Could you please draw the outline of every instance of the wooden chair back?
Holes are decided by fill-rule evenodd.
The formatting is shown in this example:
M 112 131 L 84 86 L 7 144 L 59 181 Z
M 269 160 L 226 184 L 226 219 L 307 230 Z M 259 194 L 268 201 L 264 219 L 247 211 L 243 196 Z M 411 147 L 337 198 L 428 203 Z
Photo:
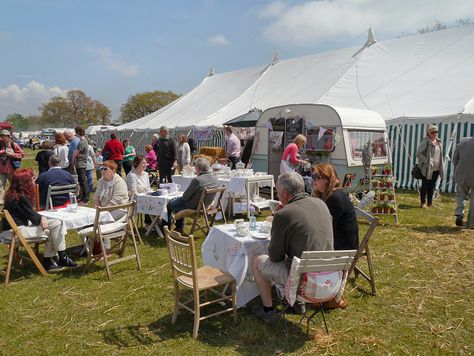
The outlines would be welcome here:
M 165 236 L 169 254 L 173 279 L 176 280 L 181 276 L 186 276 L 193 279 L 194 284 L 196 281 L 196 273 L 197 267 L 195 251 L 195 244 L 193 234 L 186 237 L 175 231 L 170 231 L 167 229 Z
M 85 273 L 89 270 L 91 265 L 99 261 L 103 261 L 105 266 L 106 271 L 109 281 L 111 278 L 111 273 L 110 266 L 114 264 L 132 259 L 136 260 L 138 270 L 141 270 L 141 263 L 137 246 L 134 229 L 132 221 L 135 202 L 132 201 L 124 204 L 97 208 L 91 237 L 88 241 L 89 245 L 87 262 L 85 268 Z M 105 226 L 110 224 L 102 225 L 100 215 L 105 212 L 111 213 L 118 210 L 126 210 L 126 215 L 113 224 L 119 224 L 117 228 L 107 233 Z M 133 245 L 134 253 L 126 256 L 124 254 L 127 242 L 130 235 Z M 104 239 L 114 239 L 117 240 L 108 252 L 104 245 Z M 94 255 L 94 246 L 97 240 L 100 243 L 101 253 Z M 109 261 L 109 254 L 115 254 L 119 257 Z
M 54 196 L 67 194 L 72 193 L 77 194 L 78 190 L 78 184 L 71 184 L 69 185 L 63 185 L 55 186 L 49 185 L 48 188 L 45 205 L 45 210 L 48 210 L 54 208 L 53 203 L 52 197 Z
M 297 270 L 299 274 L 310 272 L 325 272 L 348 271 L 355 256 L 357 251 L 355 250 L 339 250 L 335 251 L 304 251 L 302 254 L 300 263 Z
M 349 270 L 349 275 L 354 271 L 355 279 L 359 274 L 366 279 L 370 283 L 371 289 L 371 294 L 376 296 L 376 287 L 373 268 L 369 246 L 369 241 L 375 230 L 379 222 L 378 218 L 373 216 L 367 212 L 357 207 L 355 207 L 357 216 L 367 220 L 369 224 L 368 228 L 360 244 L 351 266 Z M 366 273 L 357 265 L 361 257 L 366 257 L 367 262 L 368 272 Z
M 219 187 L 215 188 L 203 188 L 197 210 L 187 209 L 183 210 L 175 214 L 174 218 L 178 219 L 190 216 L 194 217 L 190 233 L 193 234 L 196 230 L 200 230 L 206 235 L 208 234 L 215 221 L 216 215 L 220 212 L 222 216 L 225 224 L 226 220 L 222 204 L 222 199 L 223 195 L 226 190 L 226 187 Z M 199 219 L 202 215 L 205 221 L 205 225 L 199 224 Z
M 24 248 L 26 251 L 28 256 L 23 256 L 21 257 L 32 261 L 36 267 L 43 276 L 48 274 L 34 252 L 29 245 L 47 239 L 44 237 L 38 237 L 38 239 L 30 240 L 26 240 L 22 233 L 19 229 L 11 215 L 7 210 L 3 210 L 3 212 L 0 212 L 0 218 L 5 218 L 9 224 L 12 230 L 12 234 L 10 242 L 4 240 L 3 242 L 9 244 L 9 250 L 7 266 L 5 270 L 0 272 L 4 277 L 4 286 L 7 287 L 9 283 L 13 259 L 16 253 L 16 247 L 18 246 Z

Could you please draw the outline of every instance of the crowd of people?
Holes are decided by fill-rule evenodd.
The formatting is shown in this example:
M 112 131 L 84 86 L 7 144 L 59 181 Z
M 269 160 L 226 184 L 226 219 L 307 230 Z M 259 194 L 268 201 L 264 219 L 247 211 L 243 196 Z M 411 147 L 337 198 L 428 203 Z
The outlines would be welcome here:
M 303 135 L 298 135 L 285 149 L 281 161 L 281 173 L 277 179 L 276 190 L 282 207 L 273 218 L 270 246 L 267 255 L 258 255 L 253 258 L 252 269 L 262 300 L 262 305 L 255 307 L 253 312 L 256 317 L 270 323 L 275 321 L 275 311 L 272 303 L 271 284 L 284 285 L 286 281 L 293 256 L 300 257 L 304 250 L 357 250 L 359 243 L 359 231 L 353 203 L 342 189 L 340 181 L 333 166 L 327 163 L 315 165 L 310 170 L 311 185 L 309 194 L 302 176 L 297 171 L 300 167 L 310 165 L 299 153 L 307 141 Z M 82 128 L 77 126 L 74 132 L 55 133 L 55 143 L 45 140 L 42 149 L 36 156 L 39 174 L 35 182 L 39 185 L 40 207 L 45 208 L 48 185 L 65 185 L 78 183 L 80 187 L 79 204 L 88 204 L 91 192 L 94 188 L 92 184 L 92 172 L 96 170 L 97 182 L 94 198 L 94 207 L 117 205 L 127 202 L 137 194 L 145 193 L 150 190 L 149 170 L 158 169 L 161 183 L 172 182 L 171 176 L 174 168 L 182 170 L 184 166 L 191 164 L 191 150 L 185 135 L 180 135 L 176 144 L 166 127 L 161 127 L 159 135 L 154 136 L 151 144 L 146 146 L 146 155 L 138 154 L 128 140 L 119 141 L 114 132 L 101 150 L 90 146 Z M 30 169 L 17 169 L 16 161 L 21 160 L 25 153 L 14 143 L 8 130 L 1 130 L 0 135 L 0 187 L 4 187 L 6 182 L 10 180 L 10 187 L 5 195 L 4 208 L 9 210 L 14 220 L 27 237 L 47 231 L 50 237 L 45 247 L 43 264 L 48 271 L 63 267 L 76 268 L 76 264 L 67 256 L 65 240 L 59 229 L 57 220 L 44 218 L 35 211 L 34 186 L 34 172 Z M 432 207 L 436 180 L 443 176 L 443 150 L 436 125 L 429 125 L 426 136 L 417 149 L 417 156 L 423 176 L 420 197 L 420 205 L 423 209 Z M 471 163 L 474 155 L 474 137 L 461 141 L 454 152 L 455 180 L 457 184 L 456 205 L 456 225 L 463 225 L 465 199 L 470 198 L 467 228 L 474 228 L 474 167 Z M 173 220 L 171 215 L 185 209 L 196 209 L 203 189 L 217 187 L 218 181 L 207 158 L 199 158 L 194 161 L 195 177 L 181 197 L 172 199 L 168 203 L 168 222 L 163 221 L 162 228 Z M 233 169 L 241 157 L 240 142 L 232 131 L 227 129 L 227 154 Z M 53 207 L 63 206 L 68 203 L 68 195 L 52 197 Z M 176 222 L 175 230 L 182 232 L 185 220 L 181 219 Z M 126 213 L 117 211 L 114 218 L 118 219 Z M 125 180 L 121 175 L 122 167 L 125 174 Z

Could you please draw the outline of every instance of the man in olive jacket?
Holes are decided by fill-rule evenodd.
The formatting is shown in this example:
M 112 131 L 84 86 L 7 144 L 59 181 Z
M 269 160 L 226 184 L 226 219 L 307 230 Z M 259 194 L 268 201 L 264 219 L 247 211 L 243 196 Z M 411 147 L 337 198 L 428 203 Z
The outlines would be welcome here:
M 454 180 L 457 184 L 456 191 L 456 208 L 455 212 L 456 218 L 456 226 L 463 226 L 463 218 L 464 202 L 470 194 L 470 202 L 467 226 L 469 228 L 474 229 L 474 150 L 474 137 L 464 139 L 458 144 L 454 153 L 452 161 L 455 168 L 454 175 Z
M 321 199 L 312 197 L 305 193 L 305 187 L 302 177 L 295 172 L 281 174 L 278 178 L 276 187 L 279 198 L 284 207 L 276 213 L 273 219 L 269 249 L 268 255 L 258 255 L 253 258 L 252 268 L 256 284 L 262 299 L 263 306 L 256 306 L 253 311 L 254 316 L 268 323 L 276 322 L 276 311 L 273 310 L 271 292 L 272 282 L 284 286 L 287 280 L 293 257 L 301 257 L 303 251 L 333 251 L 333 238 L 332 217 L 326 205 Z

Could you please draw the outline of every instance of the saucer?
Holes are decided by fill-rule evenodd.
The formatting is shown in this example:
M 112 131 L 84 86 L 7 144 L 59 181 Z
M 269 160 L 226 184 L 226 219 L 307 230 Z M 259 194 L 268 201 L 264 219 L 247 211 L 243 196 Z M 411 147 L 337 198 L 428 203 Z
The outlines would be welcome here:
M 269 239 L 271 235 L 270 233 L 265 233 L 257 231 L 252 231 L 251 234 L 253 238 L 260 239 Z

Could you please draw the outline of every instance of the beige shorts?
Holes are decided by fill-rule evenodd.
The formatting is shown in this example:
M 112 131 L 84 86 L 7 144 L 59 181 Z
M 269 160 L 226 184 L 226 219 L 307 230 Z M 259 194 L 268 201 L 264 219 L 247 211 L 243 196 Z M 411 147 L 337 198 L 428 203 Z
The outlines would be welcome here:
M 268 255 L 266 256 L 262 256 L 262 262 L 259 268 L 264 278 L 271 282 L 285 286 L 288 278 L 289 269 L 284 262 L 271 262 Z

